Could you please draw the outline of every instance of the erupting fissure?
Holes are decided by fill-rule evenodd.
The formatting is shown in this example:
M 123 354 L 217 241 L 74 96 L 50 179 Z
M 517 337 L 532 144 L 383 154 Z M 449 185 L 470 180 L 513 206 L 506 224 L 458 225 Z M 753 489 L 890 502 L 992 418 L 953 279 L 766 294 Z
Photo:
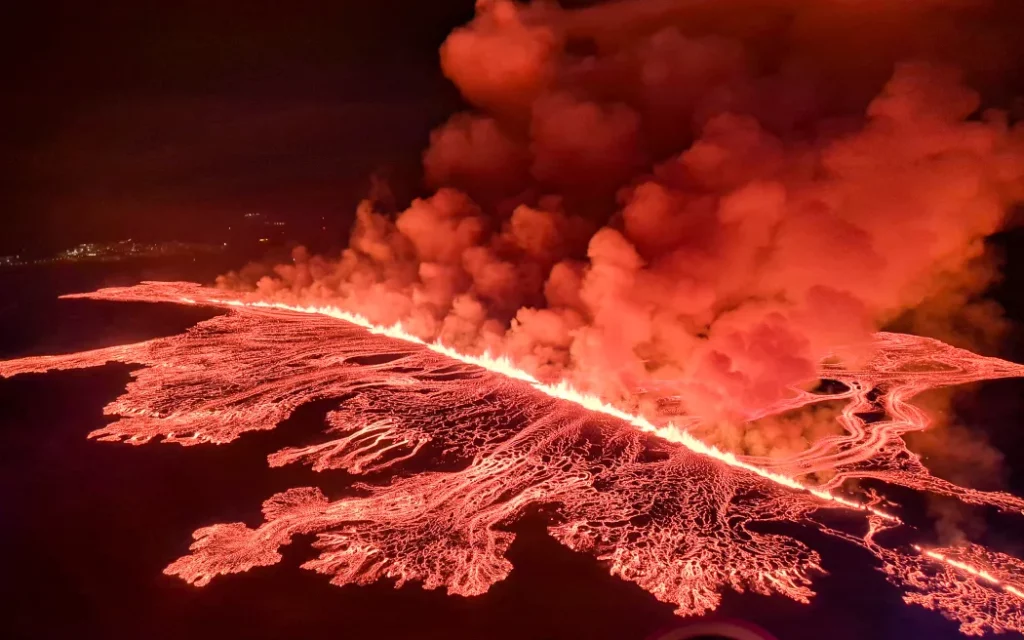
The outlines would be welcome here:
M 270 454 L 270 466 L 303 463 L 318 471 L 343 470 L 368 479 L 333 498 L 312 487 L 290 489 L 264 502 L 265 522 L 253 529 L 243 523 L 218 524 L 197 530 L 191 552 L 165 570 L 199 586 L 220 575 L 275 563 L 294 535 L 316 533 L 319 556 L 302 566 L 328 575 L 334 584 L 365 584 L 385 577 L 463 595 L 481 594 L 512 569 L 504 554 L 515 536 L 505 529 L 531 505 L 554 505 L 548 530 L 560 543 L 604 559 L 613 574 L 636 583 L 687 616 L 716 609 L 724 588 L 781 594 L 805 603 L 812 595 L 811 580 L 829 560 L 793 536 L 759 531 L 753 523 L 776 522 L 807 525 L 875 554 L 888 580 L 905 590 L 905 601 L 941 611 L 969 634 L 1023 629 L 1024 562 L 970 543 L 950 548 L 890 547 L 876 540 L 880 532 L 906 526 L 874 491 L 859 500 L 849 497 L 849 480 L 868 479 L 1024 514 L 1024 500 L 1009 494 L 963 488 L 931 475 L 900 437 L 928 426 L 928 416 L 909 402 L 925 389 L 977 380 L 1024 375 L 1024 367 L 915 336 L 877 333 L 871 356 L 852 367 L 826 362 L 817 375 L 841 383 L 839 392 L 811 394 L 796 388 L 776 412 L 824 402 L 845 402 L 837 421 L 843 430 L 786 457 L 743 456 L 706 444 L 692 434 L 702 418 L 669 421 L 624 410 L 565 384 L 544 384 L 505 358 L 467 355 L 334 307 L 292 306 L 183 283 L 147 283 L 71 296 L 105 300 L 200 304 L 228 310 L 181 335 L 67 355 L 39 356 L 0 362 L 0 376 L 94 366 L 113 361 L 140 364 L 126 393 L 105 409 L 118 419 L 90 435 L 101 440 L 143 444 L 156 438 L 183 445 L 231 442 L 247 431 L 272 429 L 298 407 L 317 398 L 339 398 L 322 440 Z M 822 515 L 835 508 L 865 512 L 866 521 L 851 520 L 841 527 Z M 868 423 L 861 416 L 868 404 L 883 409 L 885 418 Z
M 807 491 L 816 497 L 850 508 L 872 512 L 886 520 L 899 521 L 896 517 L 869 505 L 803 484 L 794 478 L 767 470 L 740 459 L 735 455 L 706 444 L 671 422 L 658 427 L 645 417 L 622 410 L 593 395 L 582 393 L 565 381 L 555 384 L 542 383 L 503 356 L 495 357 L 487 353 L 477 356 L 463 354 L 439 342 L 426 342 L 405 330 L 400 323 L 389 326 L 376 325 L 363 316 L 330 306 L 298 306 L 275 302 L 227 300 L 212 298 L 208 303 L 257 308 L 281 309 L 298 313 L 317 314 L 343 320 L 364 328 L 372 333 L 421 345 L 437 353 L 509 378 L 526 382 L 545 395 L 570 402 L 586 409 L 619 419 L 645 432 L 654 434 L 670 442 L 679 444 L 693 452 L 713 458 L 730 466 L 749 471 L 770 481 L 788 488 Z M 197 304 L 193 298 L 181 298 L 182 303 Z

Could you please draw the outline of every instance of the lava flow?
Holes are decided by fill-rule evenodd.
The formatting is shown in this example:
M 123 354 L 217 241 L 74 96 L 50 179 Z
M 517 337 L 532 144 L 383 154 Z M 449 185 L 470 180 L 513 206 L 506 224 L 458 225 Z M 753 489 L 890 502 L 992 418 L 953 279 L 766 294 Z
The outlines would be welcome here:
M 105 408 L 118 419 L 89 435 L 100 440 L 141 444 L 157 439 L 183 445 L 232 442 L 247 431 L 272 429 L 298 407 L 315 399 L 338 398 L 321 442 L 272 453 L 269 465 L 307 464 L 317 471 L 342 470 L 368 478 L 340 495 L 328 496 L 315 487 L 293 488 L 269 498 L 262 507 L 266 521 L 254 530 L 243 523 L 218 524 L 197 530 L 190 554 L 173 562 L 165 571 L 201 587 L 215 577 L 279 562 L 279 549 L 298 534 L 316 534 L 319 556 L 302 566 L 329 576 L 333 584 L 368 584 L 384 577 L 465 595 L 481 594 L 512 570 L 504 554 L 515 536 L 505 528 L 532 505 L 551 505 L 550 534 L 562 544 L 606 560 L 611 573 L 636 583 L 686 616 L 716 609 L 725 587 L 810 601 L 812 576 L 823 572 L 820 553 L 790 535 L 763 532 L 756 523 L 795 523 L 812 527 L 874 553 L 889 580 L 905 591 L 905 601 L 934 609 L 959 622 L 965 634 L 1024 630 L 1024 562 L 970 543 L 955 548 L 889 547 L 876 540 L 881 531 L 903 526 L 898 513 L 881 507 L 876 495 L 851 496 L 848 480 L 868 479 L 1024 514 L 1024 500 L 1010 494 L 966 489 L 932 476 L 900 436 L 929 426 L 927 415 L 910 401 L 925 389 L 993 378 L 1024 376 L 1024 367 L 960 350 L 931 339 L 888 333 L 876 334 L 873 354 L 855 367 L 822 364 L 819 376 L 842 383 L 842 390 L 819 395 L 796 390 L 777 412 L 826 401 L 846 403 L 837 420 L 844 433 L 820 439 L 804 451 L 780 459 L 738 456 L 708 445 L 693 435 L 700 418 L 677 424 L 633 414 L 562 385 L 544 385 L 505 359 L 464 355 L 441 345 L 425 344 L 399 327 L 381 327 L 337 308 L 303 308 L 246 300 L 188 283 L 146 283 L 73 296 L 104 300 L 184 303 L 226 307 L 226 313 L 200 323 L 182 335 L 67 355 L 33 357 L 0 362 L 0 376 L 97 366 L 114 361 L 141 365 L 124 394 Z M 837 509 L 856 514 L 843 530 L 821 516 Z M 862 416 L 873 407 L 884 409 L 885 419 L 868 423 Z M 822 485 L 811 480 L 824 470 L 834 474 Z

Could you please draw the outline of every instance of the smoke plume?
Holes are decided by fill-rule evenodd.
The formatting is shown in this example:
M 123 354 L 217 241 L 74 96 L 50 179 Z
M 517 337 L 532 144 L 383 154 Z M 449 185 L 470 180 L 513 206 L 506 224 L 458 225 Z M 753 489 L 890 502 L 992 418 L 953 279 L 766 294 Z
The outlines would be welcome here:
M 729 3 L 685 1 L 622 2 L 571 11 L 552 4 L 481 0 L 474 21 L 452 32 L 439 51 L 442 69 L 472 107 L 436 129 L 423 156 L 424 177 L 433 194 L 415 200 L 396 216 L 379 212 L 371 199 L 358 207 L 349 247 L 338 256 L 313 256 L 299 248 L 292 264 L 228 275 L 219 282 L 225 287 L 254 286 L 258 296 L 289 302 L 329 302 L 470 352 L 501 352 L 542 379 L 568 379 L 578 387 L 626 404 L 671 402 L 672 411 L 727 421 L 750 419 L 814 375 L 816 364 L 842 346 L 864 344 L 872 331 L 900 318 L 936 330 L 994 277 L 982 240 L 1002 227 L 1009 207 L 1024 199 L 1024 127 L 1010 125 L 1006 114 L 985 108 L 964 77 L 983 83 L 1006 59 L 993 50 L 1006 40 L 997 31 L 971 28 L 993 9 L 989 3 L 938 1 L 912 3 L 770 0 Z M 759 435 L 721 433 L 752 453 L 769 454 L 776 434 L 805 438 L 817 429 L 807 418 L 786 418 Z M 997 318 L 986 305 L 971 306 L 970 325 L 985 328 Z

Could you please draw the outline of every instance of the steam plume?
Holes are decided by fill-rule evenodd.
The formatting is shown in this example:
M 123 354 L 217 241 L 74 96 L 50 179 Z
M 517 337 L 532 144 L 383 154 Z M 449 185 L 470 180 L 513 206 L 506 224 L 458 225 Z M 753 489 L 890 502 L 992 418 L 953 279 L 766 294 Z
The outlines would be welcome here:
M 921 307 L 921 326 L 942 325 L 943 312 L 983 288 L 992 276 L 982 239 L 1000 229 L 1009 207 L 1024 199 L 1024 129 L 996 110 L 980 110 L 981 97 L 961 80 L 965 72 L 976 77 L 975 32 L 965 29 L 940 52 L 934 39 L 990 5 L 975 2 L 867 3 L 768 1 L 730 4 L 699 2 L 616 3 L 571 12 L 550 4 L 524 5 L 479 1 L 475 20 L 451 34 L 440 50 L 442 68 L 475 110 L 455 115 L 433 133 L 423 159 L 425 177 L 434 194 L 414 201 L 396 217 L 378 213 L 370 200 L 359 205 L 349 247 L 338 257 L 311 256 L 303 250 L 255 282 L 256 295 L 280 301 L 330 301 L 385 324 L 401 321 L 410 332 L 472 352 L 501 352 L 544 379 L 564 378 L 605 398 L 726 420 L 754 418 L 814 374 L 817 363 L 843 345 L 864 344 L 872 331 Z M 222 287 L 250 286 L 258 269 L 222 277 Z M 797 421 L 773 423 L 779 433 L 815 431 Z M 994 322 L 984 306 L 972 309 L 973 325 Z M 954 49 L 973 53 L 951 60 Z

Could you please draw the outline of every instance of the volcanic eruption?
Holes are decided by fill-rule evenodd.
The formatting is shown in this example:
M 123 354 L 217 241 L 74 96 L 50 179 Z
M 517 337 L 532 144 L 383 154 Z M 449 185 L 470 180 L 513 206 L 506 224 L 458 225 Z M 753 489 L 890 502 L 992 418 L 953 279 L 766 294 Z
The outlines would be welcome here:
M 551 505 L 549 533 L 562 544 L 600 557 L 612 571 L 690 616 L 715 609 L 725 588 L 809 600 L 822 557 L 802 540 L 752 526 L 770 522 L 799 523 L 871 552 L 907 601 L 943 612 L 969 634 L 1024 629 L 1024 562 L 970 541 L 948 547 L 893 542 L 892 529 L 911 529 L 884 494 L 887 485 L 1024 515 L 1024 500 L 1012 494 L 962 487 L 932 474 L 902 436 L 934 426 L 914 398 L 926 390 L 1024 374 L 1024 367 L 887 327 L 896 326 L 965 341 L 964 320 L 980 335 L 997 332 L 1001 320 L 980 294 L 997 274 L 984 242 L 1024 197 L 1024 129 L 997 110 L 981 110 L 982 97 L 962 80 L 978 69 L 928 39 L 987 10 L 988 3 L 928 2 L 918 4 L 769 1 L 740 3 L 749 13 L 701 2 L 627 2 L 574 10 L 497 1 L 480 1 L 474 21 L 454 31 L 441 48 L 441 66 L 472 108 L 435 129 L 423 158 L 425 179 L 435 191 L 393 216 L 367 200 L 357 210 L 350 246 L 338 256 L 314 256 L 298 248 L 291 264 L 249 267 L 221 278 L 217 287 L 151 282 L 76 297 L 223 307 L 226 312 L 177 336 L 87 352 L 0 362 L 0 376 L 123 362 L 141 365 L 124 395 L 106 407 L 118 419 L 89 435 L 102 441 L 224 444 L 251 430 L 271 429 L 309 400 L 337 398 L 321 442 L 275 452 L 269 465 L 303 464 L 367 477 L 337 496 L 310 486 L 270 496 L 259 528 L 230 522 L 198 529 L 192 551 L 165 570 L 195 584 L 281 560 L 279 549 L 299 534 L 316 534 L 319 556 L 303 565 L 341 585 L 389 579 L 478 595 L 509 574 L 507 526 L 533 505 Z M 850 65 L 868 33 L 875 54 Z

